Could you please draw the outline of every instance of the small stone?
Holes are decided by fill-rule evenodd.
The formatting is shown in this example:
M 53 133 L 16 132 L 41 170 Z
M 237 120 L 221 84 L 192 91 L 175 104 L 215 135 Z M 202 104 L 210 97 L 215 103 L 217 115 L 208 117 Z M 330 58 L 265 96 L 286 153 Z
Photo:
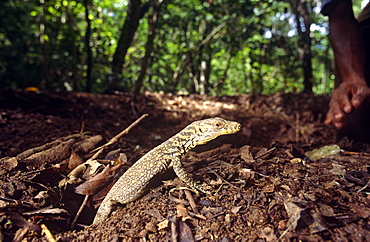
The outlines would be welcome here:
M 145 229 L 149 231 L 150 232 L 154 233 L 157 232 L 157 224 L 154 222 L 150 222 L 146 224 Z

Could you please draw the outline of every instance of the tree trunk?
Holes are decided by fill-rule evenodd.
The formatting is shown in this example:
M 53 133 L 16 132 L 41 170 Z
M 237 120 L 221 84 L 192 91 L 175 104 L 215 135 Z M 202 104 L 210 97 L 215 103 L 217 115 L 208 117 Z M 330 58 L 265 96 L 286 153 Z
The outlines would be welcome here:
M 205 94 L 209 94 L 210 82 L 211 67 L 212 53 L 212 48 L 208 43 L 207 45 L 206 43 L 205 48 L 202 54 L 202 58 L 200 66 L 200 79 L 199 94 L 203 95 Z
M 68 82 L 71 82 L 73 92 L 74 91 L 79 91 L 80 89 L 80 71 L 78 67 L 79 62 L 78 60 L 79 52 L 78 54 L 78 49 L 76 41 L 76 36 L 77 34 L 75 29 L 75 25 L 76 21 L 75 21 L 73 13 L 72 13 L 70 8 L 70 4 L 69 3 L 65 6 L 65 10 L 67 17 L 67 24 L 70 36 L 71 36 L 71 41 L 72 47 L 71 45 L 72 51 L 72 63 L 71 70 L 72 74 Z M 63 86 L 63 82 L 59 85 Z
M 149 64 L 150 66 L 151 54 L 153 50 L 154 41 L 156 33 L 156 28 L 160 11 L 161 6 L 163 2 L 163 1 L 158 2 L 158 0 L 154 0 L 154 5 L 151 17 L 149 19 L 149 32 L 147 41 L 145 45 L 145 49 L 146 51 L 144 56 L 142 60 L 140 73 L 135 85 L 134 95 L 138 95 L 139 94 L 144 82 L 144 79 L 146 75 Z
M 311 49 L 312 41 L 310 35 L 310 28 L 312 21 L 309 14 L 307 7 L 307 0 L 301 0 L 297 1 L 293 0 L 291 4 L 296 21 L 297 29 L 299 37 L 299 44 L 298 44 L 300 51 L 300 57 L 302 61 L 302 65 L 304 74 L 304 88 L 303 92 L 308 93 L 312 93 L 313 82 L 312 65 L 312 54 Z M 301 18 L 303 19 L 304 28 L 303 31 L 301 27 L 302 25 Z
M 208 44 L 211 39 L 224 27 L 225 27 L 228 21 L 224 21 L 216 27 L 199 42 L 194 48 L 190 49 L 182 55 L 184 56 L 183 60 L 179 63 L 177 68 L 173 75 L 173 84 L 175 91 L 179 84 L 183 75 L 184 75 L 187 66 L 189 66 L 189 76 L 193 81 L 191 84 L 189 91 L 191 93 L 196 93 L 199 89 L 198 90 L 199 84 L 199 68 L 201 55 L 198 53 L 203 53 L 202 49 L 204 48 L 204 45 Z
M 42 74 L 40 84 L 40 88 L 45 90 L 47 86 L 48 81 L 48 76 L 47 60 L 46 46 L 45 39 L 45 7 L 46 9 L 44 0 L 40 0 L 40 4 L 42 7 L 42 12 L 40 18 L 40 35 L 39 39 L 41 47 L 41 56 Z
M 186 67 L 187 66 L 189 65 L 191 57 L 190 58 L 191 54 L 189 51 L 188 53 L 184 53 L 182 59 L 181 57 L 181 61 L 179 62 L 175 71 L 173 74 L 172 79 L 173 79 L 171 87 L 172 91 L 176 91 L 176 89 L 179 84 L 181 80 L 181 79 L 185 73 Z
M 136 32 L 139 25 L 139 21 L 145 14 L 149 9 L 150 6 L 148 2 L 142 5 L 141 0 L 130 0 L 128 6 L 127 14 L 125 22 L 121 30 L 121 34 L 119 38 L 117 47 L 113 57 L 113 60 L 111 65 L 112 71 L 112 75 L 118 76 L 122 73 L 123 69 L 124 59 L 126 55 L 127 51 L 131 44 L 134 37 L 135 32 Z
M 250 88 L 248 87 L 252 85 L 248 85 L 248 80 L 250 83 L 251 79 L 251 72 L 243 71 L 244 83 L 245 91 L 246 93 L 250 93 Z M 241 59 L 242 63 L 242 65 L 246 71 L 248 64 L 249 66 L 249 61 L 246 56 L 243 55 Z M 228 66 L 230 65 L 230 61 L 229 59 Z
M 86 92 L 91 92 L 92 90 L 92 82 L 91 78 L 92 70 L 92 49 L 90 45 L 91 27 L 91 21 L 89 18 L 89 9 L 91 8 L 92 2 L 89 0 L 84 0 L 85 14 L 85 19 L 87 24 L 86 28 L 85 39 L 85 46 L 87 55 L 86 58 L 86 63 L 87 67 L 86 74 Z

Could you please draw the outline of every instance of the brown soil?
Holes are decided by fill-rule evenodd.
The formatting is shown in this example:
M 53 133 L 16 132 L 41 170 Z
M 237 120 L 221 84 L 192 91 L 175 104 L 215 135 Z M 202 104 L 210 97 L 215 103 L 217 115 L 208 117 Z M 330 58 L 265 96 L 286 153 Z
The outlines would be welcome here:
M 304 94 L 246 95 L 227 97 L 214 97 L 193 95 L 183 96 L 149 93 L 134 98 L 128 94 L 106 95 L 95 95 L 80 93 L 38 93 L 14 91 L 2 91 L 0 95 L 0 157 L 14 157 L 18 155 L 17 159 L 4 158 L 0 160 L 0 241 L 20 241 L 24 239 L 35 241 L 46 240 L 44 224 L 58 241 L 274 241 L 278 240 L 287 241 L 366 241 L 370 236 L 370 208 L 369 189 L 366 185 L 370 178 L 370 149 L 368 145 L 343 141 L 339 144 L 343 150 L 340 155 L 324 157 L 314 162 L 305 157 L 304 152 L 336 143 L 334 129 L 323 125 L 329 97 Z M 91 155 L 71 149 L 59 153 L 61 162 L 57 164 L 48 163 L 47 159 L 22 161 L 19 155 L 24 151 L 58 140 L 76 142 L 99 134 L 104 138 L 97 146 L 105 143 L 145 113 L 149 113 L 147 117 L 98 158 L 103 159 L 106 152 L 120 148 L 130 164 L 151 149 L 178 132 L 192 121 L 217 116 L 240 122 L 243 129 L 236 134 L 221 137 L 188 153 L 183 160 L 184 166 L 196 179 L 210 184 L 213 188 L 212 195 L 189 192 L 171 170 L 160 176 L 149 191 L 142 198 L 118 208 L 106 222 L 90 226 L 94 216 L 97 196 L 91 196 L 74 230 L 70 229 L 72 221 L 85 196 L 74 193 L 74 185 L 58 186 L 59 182 L 70 173 L 70 154 L 75 152 L 84 162 Z M 62 138 L 74 134 L 72 141 Z M 123 165 L 120 174 L 129 166 Z

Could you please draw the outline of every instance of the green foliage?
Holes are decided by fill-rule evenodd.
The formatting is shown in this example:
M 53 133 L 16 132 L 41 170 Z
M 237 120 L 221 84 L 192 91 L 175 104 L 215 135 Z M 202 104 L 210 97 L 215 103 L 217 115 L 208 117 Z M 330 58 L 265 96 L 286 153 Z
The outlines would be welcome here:
M 210 0 L 206 1 L 192 0 L 168 1 L 160 11 L 151 59 L 142 90 L 189 93 L 194 92 L 213 95 L 245 93 L 265 93 L 301 91 L 303 87 L 303 75 L 298 44 L 299 39 L 289 1 L 255 0 Z M 87 56 L 85 43 L 86 23 L 84 2 L 75 0 L 1 0 L 0 5 L 0 78 L 2 87 L 11 88 L 23 88 L 27 86 L 36 86 L 46 89 L 83 91 L 86 87 Z M 89 43 L 92 49 L 93 70 L 92 74 L 93 92 L 103 92 L 109 84 L 110 67 L 122 26 L 125 20 L 129 1 L 115 0 L 106 0 L 96 1 L 90 0 L 91 7 L 88 14 L 92 31 Z M 328 93 L 333 86 L 332 55 L 327 38 L 327 21 L 318 11 L 318 0 L 308 0 L 310 14 L 315 24 L 311 26 L 314 93 Z M 122 75 L 113 80 L 118 88 L 132 93 L 141 69 L 142 59 L 146 51 L 145 45 L 149 32 L 148 16 L 154 11 L 153 6 L 141 21 L 134 39 L 126 55 Z

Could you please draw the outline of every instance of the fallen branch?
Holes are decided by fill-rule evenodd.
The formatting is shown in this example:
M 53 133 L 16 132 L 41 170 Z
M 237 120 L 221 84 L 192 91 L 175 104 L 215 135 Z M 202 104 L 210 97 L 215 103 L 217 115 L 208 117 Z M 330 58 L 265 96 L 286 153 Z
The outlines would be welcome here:
M 51 148 L 63 142 L 67 141 L 71 139 L 79 138 L 82 135 L 80 134 L 74 134 L 64 137 L 58 139 L 48 143 L 41 146 L 29 149 L 17 155 L 16 157 L 18 160 L 22 160 L 34 154 Z

